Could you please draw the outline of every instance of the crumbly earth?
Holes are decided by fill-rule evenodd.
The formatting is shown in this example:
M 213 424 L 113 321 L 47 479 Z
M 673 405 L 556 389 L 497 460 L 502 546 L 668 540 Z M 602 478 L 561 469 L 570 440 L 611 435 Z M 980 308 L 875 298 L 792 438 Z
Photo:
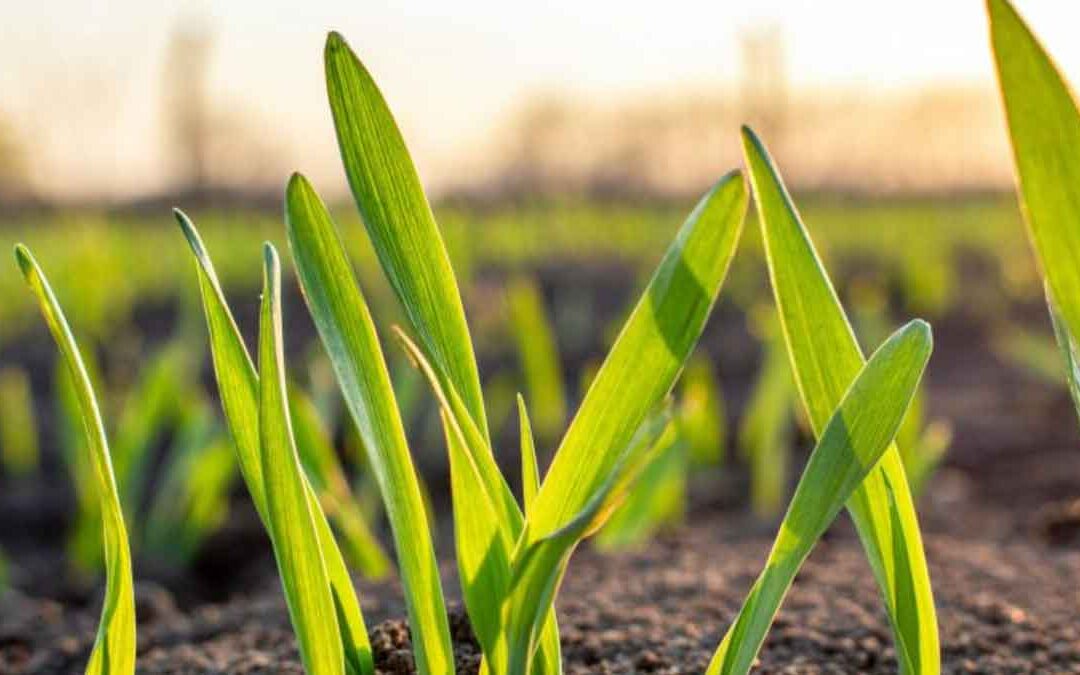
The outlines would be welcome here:
M 558 603 L 566 673 L 701 673 L 760 568 L 772 536 L 769 529 L 741 517 L 698 517 L 690 526 L 663 536 L 646 550 L 612 555 L 584 548 L 574 559 Z M 1002 523 L 997 513 L 964 519 L 966 532 L 928 533 L 926 543 L 939 611 L 944 673 L 1080 673 L 1080 549 L 1052 545 Z M 895 673 L 897 664 L 886 618 L 870 571 L 850 527 L 840 525 L 820 543 L 800 573 L 763 648 L 755 673 Z M 191 673 L 302 673 L 279 588 L 268 573 L 263 591 L 183 613 L 160 587 L 144 584 L 139 588 L 139 672 L 156 675 Z M 94 633 L 95 610 L 69 610 L 54 602 L 30 600 L 13 593 L 4 599 L 0 627 L 0 673 L 80 673 Z M 358 581 L 380 674 L 414 673 L 407 625 L 401 619 L 400 587 Z M 463 613 L 455 607 L 451 612 L 459 673 L 476 673 L 480 657 Z M 447 588 L 455 584 L 448 570 Z

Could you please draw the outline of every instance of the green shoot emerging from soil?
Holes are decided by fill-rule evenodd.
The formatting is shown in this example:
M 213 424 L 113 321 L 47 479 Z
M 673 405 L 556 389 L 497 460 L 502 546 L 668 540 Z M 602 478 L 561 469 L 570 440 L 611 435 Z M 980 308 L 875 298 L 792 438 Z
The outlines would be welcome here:
M 553 329 L 539 289 L 535 283 L 525 278 L 517 278 L 510 283 L 506 295 L 511 328 L 517 345 L 527 400 L 533 412 L 533 427 L 543 440 L 552 438 L 563 428 L 567 407 L 562 374 L 563 370 Z
M 93 389 L 78 347 L 61 308 L 44 275 L 27 249 L 19 244 L 15 250 L 16 259 L 26 280 L 38 302 L 42 313 L 70 372 L 81 412 L 87 439 L 87 448 L 94 478 L 94 488 L 100 505 L 106 574 L 106 592 L 97 634 L 86 671 L 87 675 L 131 675 L 135 668 L 136 631 L 131 556 L 120 497 L 115 480 L 103 423 Z
M 1080 333 L 1080 194 L 1080 115 L 1075 98 L 1062 74 L 1030 29 L 1007 0 L 987 0 L 991 39 L 1015 160 L 1018 191 L 1029 234 L 1045 278 L 1046 294 L 1057 338 L 1066 362 L 1066 370 L 1074 402 L 1080 415 L 1080 371 L 1077 367 L 1077 337 Z
M 345 563 L 317 497 L 302 470 L 296 451 L 285 390 L 280 338 L 280 274 L 276 253 L 268 245 L 264 254 L 264 290 L 260 324 L 260 366 L 264 372 L 257 373 L 220 288 L 214 268 L 198 234 L 184 214 L 175 213 L 194 254 L 209 332 L 215 373 L 228 425 L 232 434 L 241 471 L 255 507 L 271 538 L 305 667 L 312 673 L 372 673 L 373 667 L 368 634 Z
M 748 672 L 779 606 L 796 573 L 814 545 L 851 495 L 889 447 L 918 384 L 931 351 L 930 328 L 923 321 L 913 321 L 884 343 L 861 371 L 827 424 L 801 478 L 763 572 L 755 583 L 734 624 L 729 630 L 707 670 L 710 675 Z
M 725 176 L 703 197 L 681 227 L 585 393 L 544 477 L 540 475 L 530 419 L 523 398 L 518 396 L 523 495 L 517 500 L 495 461 L 478 369 L 460 292 L 439 230 L 400 132 L 373 78 L 339 35 L 330 34 L 325 51 L 327 88 L 345 170 L 373 248 L 407 320 L 407 329 L 393 328 L 397 342 L 433 391 L 438 403 L 449 461 L 457 564 L 464 602 L 483 655 L 483 672 L 498 675 L 558 675 L 562 667 L 554 602 L 574 549 L 626 505 L 631 520 L 661 519 L 639 509 L 682 503 L 688 465 L 717 458 L 702 445 L 719 446 L 722 428 L 668 403 L 668 397 L 701 334 L 738 244 L 749 196 L 738 171 Z M 744 148 L 757 196 L 782 333 L 800 393 L 819 441 L 795 494 L 767 565 L 710 666 L 709 673 L 746 673 L 800 564 L 847 501 L 887 603 L 903 673 L 933 675 L 939 670 L 936 619 L 917 522 L 900 457 L 892 443 L 920 379 L 931 349 L 929 326 L 917 320 L 894 334 L 866 364 L 816 253 L 762 144 L 747 130 Z M 310 402 L 287 392 L 282 327 L 280 267 L 275 249 L 266 244 L 257 373 L 225 301 L 208 254 L 189 219 L 176 215 L 195 256 L 219 389 L 243 476 L 272 542 L 304 666 L 315 674 L 373 674 L 372 656 L 360 609 L 325 514 L 351 499 L 343 476 L 326 462 L 333 455 Z M 417 671 L 423 675 L 450 674 L 455 666 L 444 599 L 420 479 L 414 466 L 378 333 L 336 225 L 312 185 L 297 173 L 287 185 L 285 219 L 298 279 L 389 518 L 404 590 Z M 719 415 L 719 395 L 698 381 L 694 386 L 697 407 Z M 522 292 L 522 304 L 520 324 L 538 321 L 538 300 Z M 557 356 L 543 356 L 558 385 Z
M 866 362 L 843 309 L 788 192 L 761 141 L 748 129 L 743 129 L 744 152 L 755 193 L 771 282 L 796 383 L 815 435 L 821 440 L 826 424 Z M 896 638 L 896 649 L 903 673 L 936 674 L 940 669 L 937 620 L 926 562 L 913 501 L 899 453 L 893 443 L 847 503 L 884 599 Z

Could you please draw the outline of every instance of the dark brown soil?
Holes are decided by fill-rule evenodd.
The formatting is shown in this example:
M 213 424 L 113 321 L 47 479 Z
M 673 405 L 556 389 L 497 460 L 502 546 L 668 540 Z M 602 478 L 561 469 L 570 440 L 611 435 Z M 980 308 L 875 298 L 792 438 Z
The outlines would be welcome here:
M 1076 417 L 1066 393 L 999 360 L 988 346 L 994 329 L 985 319 L 956 311 L 934 321 L 936 351 L 928 372 L 929 415 L 951 421 L 955 433 L 946 466 L 934 480 L 920 509 L 939 613 L 944 673 L 1080 673 L 1080 455 Z M 585 546 L 576 556 L 558 599 L 567 673 L 701 673 L 761 567 L 775 529 L 746 516 L 746 469 L 734 461 L 693 486 L 691 522 L 640 552 L 603 556 Z M 267 543 L 245 495 L 239 489 L 230 521 L 187 570 L 157 570 L 148 560 L 137 560 L 140 673 L 300 673 L 296 649 Z M 67 480 L 54 456 L 43 479 L 31 484 L 0 478 L 0 540 L 16 567 L 15 590 L 0 598 L 0 674 L 82 672 L 96 627 L 100 586 L 70 582 L 61 551 L 73 503 Z M 890 634 L 870 570 L 844 515 L 803 568 L 763 648 L 757 673 L 891 673 L 897 670 Z M 737 419 L 755 369 L 756 352 L 741 316 L 721 304 L 702 342 L 717 358 L 731 417 Z M 381 673 L 412 673 L 412 662 L 399 587 L 362 582 L 358 584 Z M 461 611 L 451 611 L 461 672 L 475 672 L 478 654 Z M 417 456 L 432 486 L 445 485 L 440 450 Z M 1045 307 L 1032 305 L 1016 317 L 1026 325 L 1045 324 Z M 582 345 L 568 360 L 579 365 L 598 354 L 598 345 Z M 452 596 L 457 586 L 448 567 L 445 587 Z M 808 444 L 803 438 L 794 463 L 804 460 Z M 45 359 L 31 372 L 48 372 Z M 506 475 L 518 475 L 510 459 Z M 450 549 L 445 531 L 439 547 Z
M 767 527 L 734 516 L 701 518 L 688 527 L 664 536 L 646 551 L 603 556 L 587 547 L 576 556 L 558 600 L 567 673 L 701 673 L 764 560 L 772 534 Z M 1003 513 L 965 511 L 963 522 L 952 523 L 952 532 L 928 533 L 926 542 L 939 610 L 944 671 L 950 673 L 1080 673 L 1080 550 L 1044 544 Z M 757 673 L 896 673 L 895 653 L 877 589 L 857 542 L 845 522 L 825 537 L 801 572 L 763 648 Z M 139 588 L 139 672 L 151 674 L 210 673 L 300 673 L 297 653 L 277 583 L 268 569 L 263 591 L 188 612 L 177 611 L 168 593 L 150 584 Z M 69 610 L 54 602 L 29 600 L 15 593 L 4 599 L 0 628 L 0 673 L 80 673 L 93 636 L 96 610 Z M 381 673 L 413 673 L 406 626 L 401 620 L 400 589 L 393 584 L 360 583 L 360 590 Z M 460 672 L 475 672 L 479 658 L 463 615 L 452 611 Z M 949 505 L 934 505 L 938 522 L 946 522 Z

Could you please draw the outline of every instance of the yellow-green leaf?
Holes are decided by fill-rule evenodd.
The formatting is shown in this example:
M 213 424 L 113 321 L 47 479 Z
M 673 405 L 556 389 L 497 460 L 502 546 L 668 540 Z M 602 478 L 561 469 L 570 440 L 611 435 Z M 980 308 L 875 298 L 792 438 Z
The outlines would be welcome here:
M 714 656 L 707 671 L 708 675 L 741 675 L 749 671 L 780 605 L 798 570 L 815 544 L 852 494 L 890 446 L 929 359 L 932 344 L 929 326 L 921 321 L 913 321 L 898 331 L 877 350 L 859 374 L 827 423 L 802 475 L 763 570 L 754 584 L 737 617 Z M 893 549 L 902 550 L 901 541 Z M 902 531 L 896 526 L 894 535 Z
M 94 485 L 100 504 L 106 575 L 105 597 L 94 646 L 86 670 L 87 675 L 131 675 L 135 669 L 136 631 L 132 570 L 129 544 L 120 499 L 113 472 L 104 426 L 91 383 L 74 337 L 62 310 L 47 280 L 27 248 L 17 244 L 14 254 L 24 277 L 39 304 L 44 318 L 70 372 L 82 414 L 87 438 L 87 447 L 95 481 Z
M 771 281 L 796 382 L 814 433 L 818 436 L 866 361 L 825 270 L 779 174 L 760 140 L 747 128 L 743 129 L 744 151 L 758 209 Z M 941 669 L 936 615 L 928 571 L 916 513 L 899 453 L 893 443 L 847 504 L 884 599 L 896 638 L 902 673 L 934 675 Z M 886 485 L 892 485 L 895 499 L 890 501 Z M 902 542 L 903 550 L 894 551 L 896 542 Z M 895 563 L 899 556 L 905 563 L 900 567 Z M 892 532 L 897 525 L 903 530 L 899 534 Z M 915 597 L 904 597 L 905 589 Z

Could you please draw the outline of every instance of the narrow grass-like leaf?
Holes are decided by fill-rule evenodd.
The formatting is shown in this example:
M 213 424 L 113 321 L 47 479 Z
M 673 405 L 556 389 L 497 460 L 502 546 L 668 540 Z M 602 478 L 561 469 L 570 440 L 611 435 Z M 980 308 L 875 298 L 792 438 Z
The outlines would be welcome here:
M 830 418 L 799 482 L 763 571 L 756 581 L 736 619 L 714 656 L 707 671 L 708 675 L 745 674 L 749 671 L 777 611 L 800 566 L 847 500 L 891 444 L 928 361 L 932 346 L 930 327 L 922 321 L 914 321 L 898 331 L 876 351 L 852 384 L 835 413 Z M 902 550 L 902 542 L 897 541 L 892 550 Z M 898 584 L 911 575 L 898 574 Z M 892 496 L 891 486 L 886 482 L 887 498 Z M 902 530 L 896 526 L 892 532 L 896 537 Z M 902 565 L 906 557 L 901 556 L 898 562 Z
M 519 540 L 513 558 L 511 593 L 503 605 L 504 643 L 509 659 L 506 671 L 509 675 L 522 675 L 530 671 L 538 640 L 548 637 L 549 625 L 541 626 L 541 617 L 551 618 L 554 599 L 572 553 L 580 541 L 594 533 L 623 505 L 626 497 L 663 446 L 658 440 L 671 421 L 670 407 L 665 406 L 659 413 L 652 415 L 641 425 L 617 460 L 616 464 L 603 485 L 594 493 L 585 507 L 562 528 L 547 536 L 532 539 L 527 530 Z
M 563 528 L 587 505 L 599 488 L 606 482 L 635 431 L 670 390 L 700 334 L 722 284 L 741 232 L 747 203 L 747 191 L 741 174 L 734 172 L 724 177 L 704 196 L 682 226 L 593 381 L 558 450 L 537 495 L 529 522 L 530 536 L 536 540 Z
M 347 558 L 368 578 L 380 579 L 390 572 L 392 566 L 378 539 L 369 526 L 360 504 L 353 496 L 346 476 L 313 401 L 295 386 L 289 389 L 289 406 L 297 449 L 310 482 L 341 540 Z
M 281 307 L 280 264 L 276 252 L 270 244 L 264 246 L 264 278 L 260 317 L 259 348 L 259 433 L 269 527 L 290 616 L 305 670 L 312 675 L 344 675 L 343 647 L 338 629 L 333 597 L 308 496 L 308 489 L 295 445 L 289 412 L 285 381 Z
M 562 370 L 555 335 L 540 292 L 535 283 L 523 277 L 512 281 L 507 290 L 507 302 L 511 327 L 516 343 L 528 399 L 532 410 L 534 425 L 541 438 L 550 438 L 563 428 L 567 408 L 563 382 Z
M 526 673 L 538 630 L 537 619 L 550 608 L 570 554 L 580 539 L 599 527 L 623 495 L 630 477 L 644 468 L 633 456 L 634 436 L 648 416 L 668 394 L 702 330 L 716 298 L 739 238 L 747 204 L 746 185 L 738 171 L 725 176 L 703 197 L 679 231 L 589 389 L 533 502 L 525 533 L 515 549 L 512 595 L 503 612 L 512 663 L 511 673 Z M 598 502 L 601 493 L 611 492 Z
M 507 651 L 514 646 L 505 641 L 501 632 L 506 619 L 502 608 L 511 588 L 511 548 L 514 541 L 519 541 L 524 521 L 503 480 L 492 482 L 486 477 L 498 474 L 496 467 L 484 465 L 492 461 L 491 452 L 483 450 L 484 440 L 469 417 L 460 398 L 454 389 L 444 390 L 427 357 L 399 328 L 395 332 L 412 361 L 428 380 L 438 401 L 449 453 L 458 568 L 470 620 L 485 655 L 485 665 L 492 673 L 506 672 L 507 662 L 515 656 Z M 561 658 L 554 609 L 549 608 L 541 634 L 540 658 L 532 662 L 533 673 L 561 673 Z
M 28 284 L 39 304 L 43 316 L 70 371 L 82 413 L 97 494 L 100 501 L 106 570 L 106 589 L 102 612 L 94 645 L 86 671 L 87 675 L 130 675 L 135 668 L 136 632 L 132 569 L 129 544 L 119 495 L 113 472 L 104 426 L 91 383 L 73 335 L 57 299 L 42 272 L 28 250 L 22 244 L 15 247 L 15 257 Z
M 726 413 L 722 395 L 709 360 L 703 353 L 690 360 L 681 378 L 681 392 L 678 417 L 679 434 L 687 443 L 690 462 L 697 466 L 718 466 L 722 461 L 724 456 L 727 427 Z
M 1069 333 L 1080 336 L 1080 190 L 1080 113 L 1073 93 L 1056 65 L 1027 25 L 1007 0 L 987 0 L 990 32 L 1004 106 L 1012 143 L 1019 193 L 1028 230 L 1049 289 Z
M 818 437 L 865 361 L 843 309 L 786 188 L 760 140 L 748 128 L 743 131 L 744 151 L 757 203 L 771 281 L 795 379 L 814 432 Z M 849 500 L 848 506 L 876 579 L 882 591 L 894 631 L 902 672 L 911 674 L 934 675 L 941 669 L 936 614 L 926 561 L 914 506 L 899 453 L 893 444 Z M 903 568 L 897 570 L 896 557 L 902 555 L 906 559 Z M 890 501 L 886 488 L 886 479 L 892 487 L 895 499 Z M 915 598 L 901 598 L 901 590 L 910 589 Z M 896 541 L 903 542 L 903 551 L 893 552 Z M 896 523 L 904 529 L 898 536 L 892 531 Z M 897 578 L 906 571 L 911 579 Z
M 482 450 L 483 440 L 464 408 L 464 404 L 454 390 L 444 390 L 430 362 L 421 349 L 398 328 L 395 333 L 413 362 L 429 381 L 439 404 L 449 458 L 457 559 L 462 588 L 471 623 L 480 643 L 488 666 L 495 672 L 503 672 L 507 655 L 500 646 L 501 604 L 509 590 L 511 536 L 522 527 L 522 517 L 515 504 L 500 510 L 499 492 L 502 486 L 487 481 L 481 465 L 491 455 Z
M 458 391 L 480 432 L 489 440 L 479 377 L 461 298 L 444 244 L 401 133 L 374 80 L 340 34 L 333 32 L 328 35 L 325 50 L 327 89 L 345 171 L 354 196 L 379 260 L 422 346 L 431 357 L 437 373 Z
M 377 479 L 394 536 L 419 673 L 436 675 L 453 671 L 454 660 L 439 573 L 416 471 L 412 462 L 382 350 L 370 314 L 337 231 L 318 195 L 306 180 L 297 174 L 289 181 L 286 197 L 286 225 L 298 275 L 309 310 L 332 364 L 344 398 L 368 454 L 368 463 Z
M 210 340 L 212 359 L 222 404 L 236 450 L 241 472 L 260 518 L 272 538 L 260 446 L 259 415 L 259 379 L 220 286 L 210 258 L 193 223 L 178 209 L 175 213 L 179 225 L 194 255 Z M 308 484 L 306 491 L 335 605 L 346 667 L 351 675 L 371 675 L 374 671 L 368 634 L 347 567 L 334 539 L 329 525 L 313 491 Z
M 522 485 L 522 498 L 523 510 L 527 516 L 540 484 L 540 477 L 536 454 L 535 443 L 529 418 L 523 397 L 519 394 L 517 398 L 517 402 L 519 417 L 519 427 Z

